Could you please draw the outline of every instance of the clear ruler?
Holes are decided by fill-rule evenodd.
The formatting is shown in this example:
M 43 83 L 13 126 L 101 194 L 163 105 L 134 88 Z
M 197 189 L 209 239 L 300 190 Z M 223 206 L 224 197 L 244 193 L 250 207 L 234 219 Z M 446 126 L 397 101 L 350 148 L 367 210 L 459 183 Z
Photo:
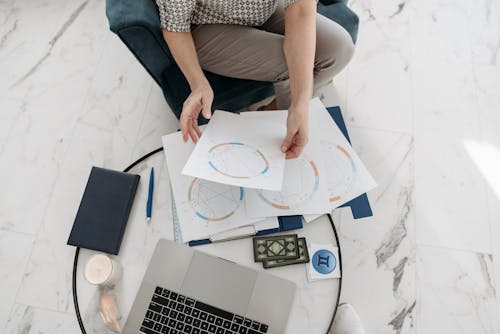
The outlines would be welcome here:
M 176 207 L 172 189 L 171 190 L 172 210 L 173 225 L 174 233 L 174 241 L 180 244 L 184 244 L 181 231 Z

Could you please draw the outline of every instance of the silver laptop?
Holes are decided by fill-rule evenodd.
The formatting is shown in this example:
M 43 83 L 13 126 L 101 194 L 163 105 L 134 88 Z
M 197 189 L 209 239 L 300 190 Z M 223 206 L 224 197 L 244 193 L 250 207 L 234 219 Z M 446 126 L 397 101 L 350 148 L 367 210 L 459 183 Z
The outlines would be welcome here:
M 261 271 L 257 271 L 220 258 L 209 255 L 161 238 L 157 244 L 125 325 L 122 333 L 169 334 L 234 334 L 269 334 L 284 333 L 296 288 L 294 283 Z

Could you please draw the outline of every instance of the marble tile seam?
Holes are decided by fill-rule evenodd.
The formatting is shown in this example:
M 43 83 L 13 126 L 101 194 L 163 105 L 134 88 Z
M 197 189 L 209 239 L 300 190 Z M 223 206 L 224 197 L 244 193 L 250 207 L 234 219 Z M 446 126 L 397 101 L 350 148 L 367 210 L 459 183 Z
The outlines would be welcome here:
M 0 99 L 9 100 L 17 102 L 22 102 L 23 99 L 21 98 L 9 95 L 5 95 L 2 93 L 4 92 L 0 93 Z
M 491 255 L 495 257 L 496 255 L 500 255 L 498 248 L 494 246 L 496 243 L 499 236 L 494 233 L 497 229 L 492 225 L 495 224 L 494 219 L 494 214 L 495 210 L 493 206 L 493 204 L 489 199 L 489 193 L 488 184 L 486 179 L 482 178 L 486 198 L 487 215 L 489 223 L 489 230 L 491 249 Z M 494 264 L 495 263 L 495 259 L 493 259 Z M 500 272 L 497 273 L 500 275 Z
M 23 112 L 17 112 L 7 131 L 7 133 L 4 139 L 3 143 L 0 143 L 0 156 L 3 154 L 6 147 L 11 137 L 11 134 L 13 130 L 15 124 L 18 120 L 21 115 L 19 115 Z M 9 100 L 19 103 L 19 106 L 21 110 L 25 109 L 26 107 L 26 103 L 24 103 L 22 99 L 9 98 Z
M 472 254 L 482 254 L 490 256 L 494 256 L 493 252 L 481 252 L 468 249 L 453 247 L 441 246 L 423 243 L 417 242 L 415 244 L 418 252 L 418 248 L 426 248 L 430 249 L 443 250 L 454 251 Z
M 143 111 L 140 123 L 137 131 L 135 140 L 129 156 L 129 161 L 134 161 L 140 157 L 134 157 L 133 155 L 135 154 L 136 150 L 139 145 L 140 141 L 140 133 L 143 127 L 144 122 L 146 117 L 146 112 L 150 103 L 153 90 L 153 83 L 150 83 L 150 87 L 147 99 L 147 102 L 144 104 Z M 151 150 L 157 149 L 155 148 L 151 148 Z
M 49 307 L 40 306 L 32 305 L 25 303 L 15 301 L 14 304 L 17 305 L 28 307 L 35 309 L 37 309 L 51 312 L 56 313 L 67 315 L 74 316 L 76 321 L 76 316 L 74 312 L 68 311 L 62 311 L 54 309 L 53 309 Z M 74 308 L 70 309 L 73 310 L 73 309 Z
M 38 236 L 45 222 L 45 219 L 48 211 L 49 205 L 53 196 L 54 190 L 56 186 L 57 182 L 59 178 L 59 172 L 58 172 L 52 183 L 50 192 L 48 197 L 49 199 L 43 211 L 42 217 L 37 229 L 36 233 L 34 234 L 35 238 L 29 252 L 28 259 L 23 267 L 22 274 L 23 272 L 23 278 L 19 282 L 18 286 L 17 286 L 13 304 L 12 303 L 9 313 L 9 317 L 12 312 L 17 302 L 18 297 L 22 286 L 22 281 L 24 278 L 32 257 L 35 246 L 36 241 L 38 240 Z
M 9 233 L 21 235 L 25 236 L 36 237 L 36 233 L 31 233 L 25 232 L 9 229 L 4 229 L 0 228 L 0 233 Z
M 375 199 L 374 201 L 375 203 L 379 201 L 390 187 L 392 186 L 394 182 L 397 182 L 397 179 L 395 177 L 401 168 L 411 155 L 411 159 L 415 160 L 414 151 L 414 137 L 412 136 L 407 150 L 401 159 L 397 166 L 391 174 L 390 178 L 391 180 Z M 414 163 L 412 164 L 413 170 L 413 175 L 411 185 L 409 191 L 414 192 L 415 184 Z M 415 209 L 415 201 L 413 198 L 413 209 Z
M 474 71 L 478 69 L 491 67 L 492 68 L 496 68 L 494 69 L 500 68 L 500 63 L 498 64 L 482 64 L 474 63 L 471 65 L 471 69 Z M 500 37 L 499 39 L 499 49 L 500 47 Z
M 413 135 L 415 135 L 415 120 L 416 110 L 415 98 L 416 100 L 415 93 L 415 83 L 413 61 L 413 56 L 412 47 L 414 39 L 414 32 L 411 24 L 408 21 L 408 39 L 410 48 L 409 52 L 408 61 L 409 70 L 408 68 L 409 84 L 409 94 L 411 109 L 411 130 Z M 413 165 L 413 177 L 415 180 L 415 175 L 414 171 L 415 169 Z M 410 3 L 411 7 L 411 1 L 407 1 Z
M 364 129 L 371 130 L 388 133 L 399 134 L 413 136 L 413 134 L 414 133 L 405 131 L 399 130 L 395 130 L 384 128 L 380 128 L 369 126 L 360 125 L 356 123 L 353 123 L 346 118 L 345 122 L 348 128 L 348 133 L 350 128 Z M 348 107 L 345 107 L 346 111 L 343 110 L 343 113 L 348 114 Z
M 10 306 L 8 313 L 7 320 L 4 325 L 2 329 L 2 333 L 4 333 L 7 327 L 8 323 L 13 311 L 14 311 L 14 306 L 19 303 L 16 303 L 17 296 L 19 292 L 21 285 L 22 278 L 18 283 L 18 287 L 17 285 L 15 296 L 11 305 Z M 28 263 L 31 256 L 34 245 L 34 241 L 32 245 L 31 244 L 30 254 L 28 257 L 23 269 L 23 277 Z M 10 233 L 14 233 L 16 232 L 12 232 Z
M 2 329 L 2 333 L 5 333 L 6 329 L 7 329 L 9 324 L 9 320 L 11 320 L 12 313 L 17 305 L 18 306 L 29 308 L 35 310 L 46 311 L 51 313 L 64 315 L 68 315 L 73 317 L 75 322 L 77 322 L 77 319 L 75 314 L 74 313 L 66 312 L 55 310 L 49 308 L 37 306 L 30 305 L 25 303 L 21 303 L 16 301 L 14 301 L 10 309 L 9 314 L 7 320 Z
M 476 98 L 478 106 L 478 118 L 480 138 L 481 142 L 487 143 L 491 143 L 488 130 L 487 124 L 493 120 L 488 120 L 488 116 L 484 113 L 489 111 L 491 106 L 487 104 L 486 105 L 480 102 L 481 98 L 485 98 L 489 94 L 484 87 L 483 89 L 480 81 L 478 72 L 482 69 L 488 69 L 491 67 L 496 68 L 500 68 L 500 64 L 498 65 L 487 65 L 475 64 L 473 67 L 473 75 L 475 86 L 475 90 Z M 490 222 L 492 222 L 494 217 L 494 205 L 490 200 L 487 204 L 488 210 L 488 214 Z M 492 189 L 487 179 L 483 177 L 483 182 L 487 193 L 487 197 L 492 195 L 488 195 Z M 490 233 L 492 239 L 494 236 L 492 229 L 491 231 L 492 226 L 490 223 Z M 499 47 L 500 45 L 500 36 L 499 38 Z M 497 104 L 496 108 L 500 107 Z
M 417 281 L 418 276 L 417 263 L 417 221 L 416 217 L 417 199 L 415 188 L 417 187 L 416 180 L 416 160 L 415 155 L 416 115 L 416 102 L 415 104 L 416 96 L 415 89 L 416 83 L 415 81 L 413 61 L 414 61 L 413 54 L 413 42 L 415 38 L 413 28 L 409 17 L 408 22 L 408 34 L 409 46 L 408 65 L 409 93 L 411 112 L 411 124 L 412 140 L 413 162 L 410 167 L 410 176 L 413 181 L 413 219 L 414 219 L 412 228 L 413 236 L 413 249 L 412 254 L 414 262 L 413 281 L 413 292 L 414 302 L 412 305 L 412 311 L 414 311 L 413 325 L 414 329 L 413 333 L 419 333 L 419 324 L 417 315 L 418 311 L 417 302 L 418 304 L 418 293 L 419 291 Z M 408 1 L 410 4 L 411 7 L 411 1 Z

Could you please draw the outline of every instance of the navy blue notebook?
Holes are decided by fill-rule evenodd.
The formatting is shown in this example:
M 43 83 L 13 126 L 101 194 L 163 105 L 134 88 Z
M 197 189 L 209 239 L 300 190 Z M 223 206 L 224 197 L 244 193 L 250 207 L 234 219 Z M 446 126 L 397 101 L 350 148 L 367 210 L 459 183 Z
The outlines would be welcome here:
M 365 218 L 373 215 L 368 198 L 366 194 L 363 194 L 342 205 L 341 207 L 350 207 L 354 219 Z M 278 217 L 279 223 L 279 228 L 259 231 L 255 235 L 260 236 L 280 232 L 288 231 L 303 228 L 302 220 L 302 216 L 285 216 L 281 217 Z M 350 139 L 347 130 L 341 111 L 340 107 L 336 106 L 327 108 L 328 111 L 350 144 Z M 188 246 L 195 246 L 212 243 L 209 239 L 204 239 L 202 240 L 190 241 Z
M 97 167 L 93 167 L 90 174 L 71 232 L 67 244 L 75 246 L 104 252 L 116 255 L 118 254 L 139 181 L 140 176 Z

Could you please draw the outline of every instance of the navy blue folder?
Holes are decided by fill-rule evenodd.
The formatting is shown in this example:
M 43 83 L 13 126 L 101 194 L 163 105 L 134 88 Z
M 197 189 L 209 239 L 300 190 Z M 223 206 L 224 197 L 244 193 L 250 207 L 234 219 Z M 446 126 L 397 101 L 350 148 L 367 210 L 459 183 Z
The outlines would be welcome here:
M 343 207 L 350 207 L 354 219 L 358 219 L 368 217 L 373 215 L 372 210 L 367 195 L 365 193 L 340 206 Z M 280 227 L 273 229 L 258 231 L 256 236 L 260 236 L 275 233 L 288 231 L 303 228 L 302 220 L 302 216 L 297 215 L 295 216 L 284 216 L 278 217 Z M 331 116 L 350 144 L 350 139 L 347 130 L 341 111 L 340 107 L 335 106 L 327 108 L 327 109 Z M 209 239 L 205 239 L 201 240 L 190 241 L 188 246 L 195 246 L 212 243 Z
M 341 207 L 350 207 L 354 219 L 358 219 L 373 216 L 372 210 L 366 193 L 361 195 L 342 205 Z M 327 109 L 331 116 L 346 138 L 350 143 L 351 143 L 343 117 L 339 106 L 335 106 L 327 108 Z

